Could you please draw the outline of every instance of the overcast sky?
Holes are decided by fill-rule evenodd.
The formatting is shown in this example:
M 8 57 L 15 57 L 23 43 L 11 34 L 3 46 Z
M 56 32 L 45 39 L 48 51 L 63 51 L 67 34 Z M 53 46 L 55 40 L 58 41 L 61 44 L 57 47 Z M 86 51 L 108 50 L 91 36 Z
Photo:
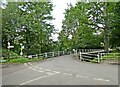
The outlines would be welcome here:
M 51 22 L 55 25 L 55 27 L 59 32 L 61 30 L 62 22 L 62 21 L 64 18 L 64 14 L 63 13 L 65 12 L 65 8 L 67 8 L 67 3 L 70 3 L 74 6 L 77 1 L 75 0 L 51 0 L 55 6 L 53 12 L 52 11 L 53 16 L 55 19 L 55 20 Z M 54 40 L 57 40 L 57 36 L 59 35 L 56 34 L 54 35 L 53 36 Z

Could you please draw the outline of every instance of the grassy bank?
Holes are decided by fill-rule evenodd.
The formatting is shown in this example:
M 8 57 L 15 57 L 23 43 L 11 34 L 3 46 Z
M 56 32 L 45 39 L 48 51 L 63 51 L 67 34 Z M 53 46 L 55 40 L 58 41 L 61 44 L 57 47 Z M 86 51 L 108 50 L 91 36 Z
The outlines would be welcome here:
M 7 60 L 4 62 L 1 63 L 3 64 L 7 64 L 18 63 L 22 63 L 31 62 L 40 61 L 44 59 L 42 58 L 30 58 L 32 59 L 24 58 L 18 58 L 14 59 Z
M 109 53 L 105 54 L 101 56 L 100 57 L 100 61 L 105 61 L 107 60 L 110 61 L 108 60 L 113 61 L 120 61 L 120 51 L 118 50 L 114 50 Z M 94 63 L 98 63 L 98 58 L 97 58 L 93 60 L 90 60 L 90 62 Z

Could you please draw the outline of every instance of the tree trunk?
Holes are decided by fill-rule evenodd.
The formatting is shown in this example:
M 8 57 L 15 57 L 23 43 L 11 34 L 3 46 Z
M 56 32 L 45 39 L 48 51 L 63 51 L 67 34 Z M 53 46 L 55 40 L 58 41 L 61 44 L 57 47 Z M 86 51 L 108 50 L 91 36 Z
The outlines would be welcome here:
M 105 3 L 104 15 L 105 17 L 105 22 L 104 35 L 104 48 L 105 52 L 109 52 L 108 47 L 108 28 L 109 30 L 108 24 L 108 20 L 107 7 L 109 4 L 107 3 Z
M 107 26 L 104 30 L 104 48 L 105 52 L 109 52 L 108 47 L 108 29 Z

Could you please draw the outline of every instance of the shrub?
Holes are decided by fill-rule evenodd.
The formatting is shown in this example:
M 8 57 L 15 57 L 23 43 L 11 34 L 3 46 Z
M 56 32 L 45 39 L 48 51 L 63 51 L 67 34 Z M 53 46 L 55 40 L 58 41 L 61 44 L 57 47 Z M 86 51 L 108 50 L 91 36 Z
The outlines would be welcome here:
M 9 58 L 7 57 L 15 59 L 19 57 L 17 53 L 10 51 L 9 51 L 6 49 L 2 49 L 2 57 L 5 59 Z

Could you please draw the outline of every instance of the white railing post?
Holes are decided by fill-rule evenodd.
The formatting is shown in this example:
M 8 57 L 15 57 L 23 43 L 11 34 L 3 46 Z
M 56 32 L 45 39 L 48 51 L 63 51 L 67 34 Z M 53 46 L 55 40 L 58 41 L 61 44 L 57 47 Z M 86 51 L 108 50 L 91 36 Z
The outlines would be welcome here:
M 82 59 L 81 54 L 81 52 L 79 52 L 80 59 L 79 57 L 80 61 Z
M 100 61 L 100 57 L 98 53 L 97 57 L 98 55 L 98 64 Z
M 36 53 L 36 58 L 38 58 L 38 55 Z
M 45 53 L 45 58 L 47 58 L 47 53 Z
M 101 62 L 103 59 L 102 55 L 103 55 L 101 52 L 100 56 Z
M 54 52 L 52 52 L 52 56 L 54 57 Z

